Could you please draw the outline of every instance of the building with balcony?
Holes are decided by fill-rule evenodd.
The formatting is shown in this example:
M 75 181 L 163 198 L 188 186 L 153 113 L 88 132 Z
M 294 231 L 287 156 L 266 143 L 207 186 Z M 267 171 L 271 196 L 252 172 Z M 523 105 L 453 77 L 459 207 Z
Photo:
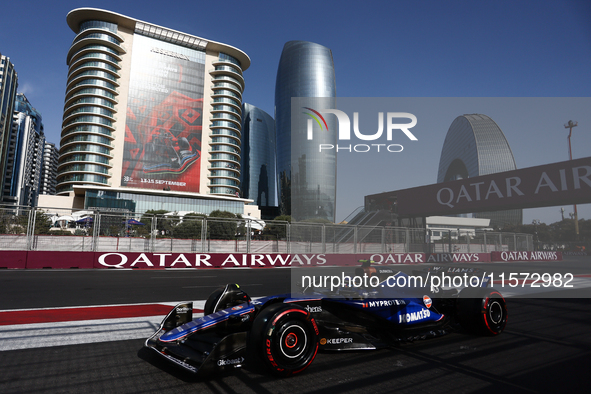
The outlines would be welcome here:
M 56 195 L 56 186 L 57 168 L 59 156 L 59 152 L 54 143 L 48 142 L 46 140 L 43 152 L 43 162 L 41 176 L 40 194 L 51 195 Z
M 45 138 L 41 114 L 32 106 L 24 94 L 18 92 L 16 97 L 10 134 L 8 140 L 8 146 L 4 176 L 3 202 L 11 205 L 28 206 L 36 206 L 40 187 L 41 171 Z
M 18 84 L 18 76 L 13 65 L 9 57 L 3 56 L 0 52 L 0 200 L 3 200 L 3 192 L 5 185 L 5 177 L 9 151 L 9 140 L 11 135 L 12 121 L 16 96 Z
M 239 197 L 240 185 L 242 95 L 245 86 L 243 72 L 250 66 L 250 59 L 244 52 L 234 47 L 112 12 L 93 8 L 80 8 L 69 12 L 66 22 L 76 35 L 67 54 L 68 71 L 57 173 L 56 194 L 71 197 L 74 206 L 86 209 L 97 208 L 88 196 L 99 194 L 135 196 L 144 202 L 143 208 L 161 209 L 160 198 L 168 197 L 199 200 L 200 212 L 206 213 L 227 202 L 237 211 L 251 202 Z M 107 205 L 115 202 L 107 199 L 101 203 Z

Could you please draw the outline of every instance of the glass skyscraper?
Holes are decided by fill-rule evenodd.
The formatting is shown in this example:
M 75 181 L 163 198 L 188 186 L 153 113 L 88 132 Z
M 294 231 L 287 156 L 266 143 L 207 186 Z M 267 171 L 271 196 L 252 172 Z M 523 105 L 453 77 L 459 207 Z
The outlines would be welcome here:
M 508 171 L 516 169 L 515 161 L 510 147 L 504 134 L 497 124 L 488 116 L 480 114 L 471 114 L 457 117 L 452 123 L 446 136 L 442 150 L 439 166 L 437 183 Z M 501 211 L 473 213 L 472 216 L 476 218 L 486 218 L 491 219 L 491 226 L 495 227 L 510 224 L 522 224 L 522 209 Z
M 254 200 L 261 210 L 264 218 L 273 218 L 277 212 L 278 203 L 277 196 L 275 120 L 264 111 L 246 102 L 242 108 L 242 140 L 241 185 L 242 197 Z
M 294 130 L 294 124 L 298 125 L 298 121 L 292 118 L 292 98 L 300 97 L 336 99 L 336 85 L 333 59 L 331 50 L 319 44 L 303 41 L 290 41 L 285 44 L 281 56 L 277 73 L 275 95 L 275 117 L 277 133 L 277 167 L 280 210 L 282 214 L 289 214 L 296 220 L 320 218 L 334 222 L 336 201 L 336 153 L 318 153 L 318 144 L 313 144 L 306 139 L 305 124 L 302 130 Z M 322 136 L 336 144 L 336 129 L 334 116 L 327 116 L 328 131 Z M 297 107 L 297 115 L 301 112 Z
M 9 147 L 9 141 L 11 134 L 12 121 L 16 95 L 18 84 L 18 76 L 13 65 L 9 57 L 3 56 L 0 52 L 0 199 L 2 199 L 2 193 L 5 187 L 5 174 L 8 163 Z
M 32 106 L 24 94 L 17 92 L 15 103 L 12 126 L 9 141 L 3 195 L 4 201 L 15 205 L 30 206 L 36 206 L 39 193 L 41 177 L 41 169 L 43 161 L 43 151 L 45 143 L 44 131 L 41 114 Z

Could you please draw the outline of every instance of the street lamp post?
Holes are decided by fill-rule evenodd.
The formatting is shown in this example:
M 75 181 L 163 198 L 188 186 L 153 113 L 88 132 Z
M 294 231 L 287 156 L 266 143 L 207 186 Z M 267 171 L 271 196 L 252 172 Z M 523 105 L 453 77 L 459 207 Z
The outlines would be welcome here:
M 534 224 L 535 240 L 535 244 L 534 248 L 536 251 L 539 250 L 539 238 L 537 228 L 537 226 L 541 224 L 541 221 L 538 219 L 534 219 L 532 222 L 533 226 Z
M 578 126 L 578 122 L 570 120 L 563 126 L 567 129 L 569 129 L 568 141 L 569 155 L 569 160 L 573 161 L 572 160 L 572 153 L 571 140 L 572 130 L 573 128 Z M 574 210 L 575 232 L 575 240 L 577 240 L 578 242 L 579 236 L 579 229 L 578 222 L 577 205 L 573 203 Z

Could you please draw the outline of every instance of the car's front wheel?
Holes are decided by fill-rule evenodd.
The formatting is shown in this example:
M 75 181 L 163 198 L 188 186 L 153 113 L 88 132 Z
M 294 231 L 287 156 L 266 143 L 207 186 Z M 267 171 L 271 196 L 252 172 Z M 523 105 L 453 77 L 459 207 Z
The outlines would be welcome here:
M 281 376 L 289 376 L 301 372 L 309 366 L 315 358 L 318 348 L 318 328 L 316 322 L 305 309 L 297 305 L 278 303 L 265 308 L 255 319 L 251 332 L 252 338 L 251 344 L 262 358 L 265 365 L 275 373 Z

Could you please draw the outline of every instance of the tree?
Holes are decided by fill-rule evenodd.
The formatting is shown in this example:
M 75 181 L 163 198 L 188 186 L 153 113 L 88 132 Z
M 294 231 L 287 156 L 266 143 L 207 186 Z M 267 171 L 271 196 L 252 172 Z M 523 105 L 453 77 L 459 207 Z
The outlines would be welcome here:
M 275 217 L 273 221 L 268 222 L 265 227 L 263 233 L 263 237 L 266 239 L 280 240 L 286 238 L 287 227 L 292 220 L 291 216 L 287 215 L 282 215 Z M 279 222 L 288 222 L 288 224 L 284 223 Z
M 35 224 L 34 233 L 36 235 L 49 234 L 52 223 L 50 217 L 42 210 L 36 210 Z
M 176 225 L 181 221 L 177 214 L 163 216 L 170 211 L 164 210 L 148 210 L 141 216 L 140 221 L 145 226 L 135 226 L 137 227 L 136 231 L 138 235 L 143 236 L 149 235 L 152 228 L 152 224 L 153 220 L 156 220 L 156 226 L 157 236 L 162 237 L 170 237 L 174 234 Z
M 208 217 L 207 226 L 209 239 L 218 239 L 227 240 L 236 239 L 236 235 L 238 228 L 238 221 L 235 219 L 239 219 L 242 217 L 227 211 L 214 210 Z M 221 220 L 216 220 L 217 217 Z
M 174 234 L 176 238 L 189 239 L 201 239 L 202 223 L 205 215 L 194 213 L 189 213 L 184 216 L 182 222 L 177 225 L 174 230 Z

